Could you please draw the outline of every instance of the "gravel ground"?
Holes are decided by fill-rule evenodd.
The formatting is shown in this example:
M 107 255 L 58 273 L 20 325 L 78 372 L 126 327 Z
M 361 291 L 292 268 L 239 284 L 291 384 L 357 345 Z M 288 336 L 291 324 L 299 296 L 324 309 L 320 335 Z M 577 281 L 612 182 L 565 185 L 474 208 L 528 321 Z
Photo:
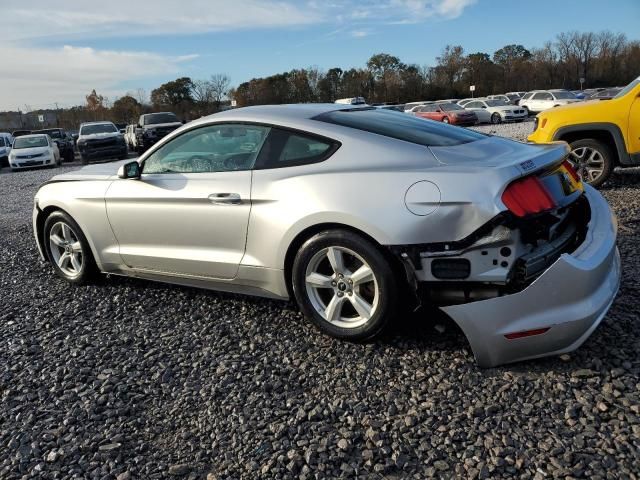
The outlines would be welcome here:
M 531 117 L 522 123 L 505 123 L 497 125 L 485 124 L 480 125 L 470 128 L 484 133 L 507 137 L 522 141 L 526 141 L 527 136 L 531 134 L 533 130 L 533 117 Z
M 0 478 L 75 478 L 116 479 L 181 477 L 193 479 L 254 478 L 536 478 L 636 479 L 640 470 L 640 342 L 638 286 L 640 271 L 638 256 L 640 201 L 637 171 L 618 173 L 603 191 L 619 217 L 624 276 L 620 293 L 604 322 L 581 349 L 570 355 L 486 370 L 477 369 L 465 339 L 453 325 L 440 318 L 434 329 L 425 312 L 398 320 L 398 325 L 385 339 L 370 345 L 353 345 L 318 335 L 291 304 L 112 277 L 84 287 L 70 287 L 38 260 L 30 225 L 32 199 L 38 185 L 54 172 L 50 170 L 0 174 L 0 306 Z

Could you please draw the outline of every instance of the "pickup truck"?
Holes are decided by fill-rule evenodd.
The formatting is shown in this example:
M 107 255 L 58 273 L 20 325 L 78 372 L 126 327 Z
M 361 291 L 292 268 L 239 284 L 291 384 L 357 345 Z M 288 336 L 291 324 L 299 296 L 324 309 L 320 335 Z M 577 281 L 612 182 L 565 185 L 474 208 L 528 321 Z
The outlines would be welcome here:
M 640 165 L 640 77 L 638 77 L 611 99 L 586 101 L 557 107 L 538 114 L 534 122 L 534 131 L 528 138 L 529 142 L 544 143 L 561 140 L 569 143 L 571 150 L 568 159 L 573 165 L 583 181 L 597 187 L 603 184 L 609 177 L 615 167 L 631 167 Z
M 143 153 L 145 151 L 169 133 L 178 128 L 183 124 L 174 113 L 168 112 L 160 112 L 156 113 L 144 114 L 140 116 L 135 132 L 136 140 L 136 146 L 139 153 Z

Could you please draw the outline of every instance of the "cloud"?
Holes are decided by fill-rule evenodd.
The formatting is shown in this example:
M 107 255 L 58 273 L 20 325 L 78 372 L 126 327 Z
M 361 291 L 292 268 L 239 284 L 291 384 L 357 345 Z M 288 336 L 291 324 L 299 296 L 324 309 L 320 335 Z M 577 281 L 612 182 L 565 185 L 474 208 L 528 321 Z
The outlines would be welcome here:
M 193 55 L 173 57 L 144 52 L 130 52 L 97 50 L 89 48 L 66 46 L 55 48 L 21 47 L 0 45 L 0 55 L 11 67 L 4 70 L 0 79 L 0 110 L 26 109 L 25 105 L 35 108 L 51 107 L 57 101 L 61 107 L 83 103 L 85 95 L 95 88 L 100 93 L 112 99 L 123 94 L 119 86 L 123 79 L 132 80 L 140 79 L 150 76 L 166 74 L 179 74 L 181 65 L 194 59 Z
M 94 0 L 67 0 L 55 2 L 55 8 L 50 0 L 21 0 L 3 5 L 2 18 L 7 20 L 0 30 L 0 57 L 5 66 L 0 77 L 0 110 L 22 108 L 27 104 L 40 108 L 58 101 L 62 106 L 83 103 L 85 95 L 94 88 L 112 99 L 123 94 L 123 85 L 143 84 L 153 78 L 176 76 L 198 57 L 198 52 L 170 55 L 140 51 L 135 49 L 115 51 L 86 48 L 86 41 L 109 38 L 127 39 L 139 36 L 159 37 L 159 46 L 173 36 L 237 30 L 290 28 L 311 25 L 325 25 L 347 37 L 358 39 L 366 37 L 376 30 L 376 25 L 388 23 L 414 23 L 431 19 L 447 19 L 456 17 L 477 0 L 289 0 L 155 0 L 151 1 L 113 0 L 100 3 Z

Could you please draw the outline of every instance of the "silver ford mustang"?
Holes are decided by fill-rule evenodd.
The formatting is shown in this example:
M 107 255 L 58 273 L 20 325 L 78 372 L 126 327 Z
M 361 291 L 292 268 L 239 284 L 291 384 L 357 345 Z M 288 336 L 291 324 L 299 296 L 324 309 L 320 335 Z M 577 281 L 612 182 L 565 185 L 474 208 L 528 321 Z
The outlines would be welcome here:
M 348 106 L 316 104 L 250 107 L 216 114 L 190 123 L 170 134 L 136 161 L 96 165 L 55 177 L 40 188 L 35 198 L 33 226 L 41 257 L 50 261 L 57 274 L 72 283 L 82 283 L 98 271 L 178 284 L 285 299 L 293 296 L 307 318 L 326 334 L 359 342 L 373 338 L 395 319 L 399 308 L 423 304 L 441 309 L 462 328 L 481 367 L 567 352 L 579 347 L 599 324 L 615 297 L 621 275 L 614 217 L 602 195 L 581 182 L 566 160 L 568 149 L 565 143 L 535 146 L 481 134 L 392 111 Z

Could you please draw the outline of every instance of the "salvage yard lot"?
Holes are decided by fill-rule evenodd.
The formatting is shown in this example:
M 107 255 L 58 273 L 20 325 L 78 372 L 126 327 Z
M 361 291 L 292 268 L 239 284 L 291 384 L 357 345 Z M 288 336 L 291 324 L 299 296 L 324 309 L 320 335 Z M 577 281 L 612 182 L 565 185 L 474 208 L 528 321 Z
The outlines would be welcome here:
M 605 320 L 581 349 L 569 355 L 486 370 L 476 367 L 464 336 L 444 318 L 429 323 L 425 310 L 402 318 L 383 341 L 358 346 L 319 335 L 291 304 L 115 277 L 104 278 L 92 286 L 72 287 L 55 276 L 52 269 L 39 262 L 30 224 L 33 196 L 40 183 L 69 167 L 59 169 L 0 174 L 0 339 L 0 478 L 161 478 L 172 475 L 194 478 L 327 478 L 331 477 L 390 478 L 462 477 L 467 478 L 635 478 L 640 470 L 640 303 L 635 289 L 640 281 L 640 261 L 636 252 L 640 241 L 640 174 L 635 168 L 615 174 L 602 191 L 619 218 L 619 243 L 624 271 L 620 293 Z M 481 127 L 477 129 L 522 138 L 531 131 L 531 123 Z

